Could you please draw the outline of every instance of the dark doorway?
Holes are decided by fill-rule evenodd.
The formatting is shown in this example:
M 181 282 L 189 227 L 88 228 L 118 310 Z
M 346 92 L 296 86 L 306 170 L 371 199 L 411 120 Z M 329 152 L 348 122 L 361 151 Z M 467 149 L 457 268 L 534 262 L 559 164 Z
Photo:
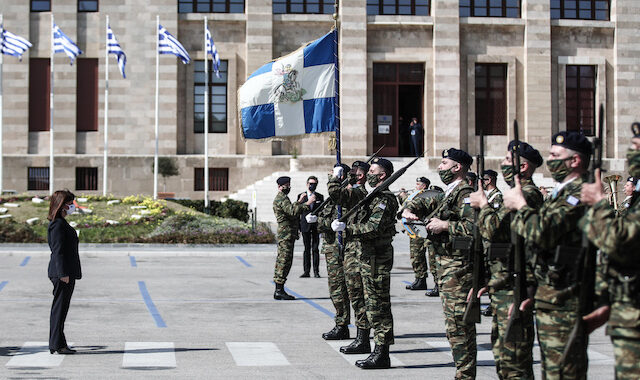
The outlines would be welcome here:
M 413 117 L 417 118 L 419 123 L 424 124 L 422 119 L 423 107 L 424 63 L 373 63 L 373 151 L 378 150 L 384 143 L 385 147 L 380 154 L 384 156 L 411 156 L 411 139 L 409 129 L 409 125 Z

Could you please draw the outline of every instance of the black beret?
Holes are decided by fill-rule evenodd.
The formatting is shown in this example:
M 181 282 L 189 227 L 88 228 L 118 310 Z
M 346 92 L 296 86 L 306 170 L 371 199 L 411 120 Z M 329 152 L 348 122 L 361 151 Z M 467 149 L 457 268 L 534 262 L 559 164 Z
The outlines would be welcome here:
M 638 179 L 637 177 L 630 176 L 632 177 L 628 177 L 627 182 L 631 182 L 635 187 L 636 183 L 637 185 Z
M 591 155 L 592 151 L 592 145 L 590 141 L 582 134 L 578 132 L 572 131 L 563 131 L 556 134 L 552 136 L 552 145 L 558 145 L 586 155 Z
M 352 165 L 352 166 L 354 169 L 359 168 L 365 172 L 365 173 L 369 171 L 370 166 L 369 164 L 363 161 L 354 161 Z
M 640 137 L 640 122 L 634 122 L 631 126 L 631 131 L 632 129 L 633 136 L 637 138 Z
M 443 158 L 448 158 L 459 163 L 464 165 L 470 167 L 473 162 L 473 158 L 465 151 L 453 148 L 449 148 L 451 149 L 443 150 L 442 155 Z
M 489 169 L 488 170 L 484 170 L 482 174 L 484 178 L 484 176 L 488 176 L 495 179 L 497 178 L 497 172 L 493 170 Z
M 372 164 L 376 164 L 384 168 L 388 173 L 388 174 L 392 174 L 394 171 L 393 164 L 388 160 L 384 158 L 375 158 L 372 162 Z
M 466 175 L 466 177 L 472 180 L 472 181 L 476 181 L 477 179 L 477 174 L 473 172 L 468 172 Z
M 276 182 L 280 186 L 284 185 L 291 182 L 291 178 L 287 176 L 281 176 L 283 177 L 279 177 Z
M 519 141 L 518 152 L 520 156 L 526 159 L 538 167 L 540 167 L 543 163 L 543 159 L 541 155 L 538 150 L 537 150 L 527 143 L 523 141 Z M 517 141 L 513 140 L 508 144 L 508 150 L 512 151 Z
M 416 182 L 420 182 L 428 186 L 430 185 L 430 180 L 425 177 L 418 177 L 416 180 Z

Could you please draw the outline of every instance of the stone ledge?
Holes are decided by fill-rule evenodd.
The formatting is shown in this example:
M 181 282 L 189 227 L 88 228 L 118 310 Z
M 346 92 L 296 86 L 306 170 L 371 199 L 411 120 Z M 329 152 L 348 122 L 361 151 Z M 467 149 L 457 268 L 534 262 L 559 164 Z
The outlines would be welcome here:
M 207 17 L 208 21 L 237 22 L 246 22 L 246 13 L 181 13 L 177 15 L 179 21 L 203 21 L 205 16 Z
M 603 29 L 608 29 L 615 30 L 615 23 L 611 21 L 584 20 L 564 19 L 554 19 L 550 21 L 552 27 L 580 28 Z
M 492 17 L 460 17 L 460 25 L 475 25 L 498 26 L 525 26 L 526 22 L 524 19 L 520 18 Z
M 367 24 L 371 26 L 414 26 L 433 27 L 433 18 L 430 16 L 418 16 L 396 15 L 367 15 Z
M 285 23 L 294 22 L 305 22 L 322 23 L 324 22 L 333 24 L 334 22 L 331 14 L 273 14 L 273 22 L 287 22 Z

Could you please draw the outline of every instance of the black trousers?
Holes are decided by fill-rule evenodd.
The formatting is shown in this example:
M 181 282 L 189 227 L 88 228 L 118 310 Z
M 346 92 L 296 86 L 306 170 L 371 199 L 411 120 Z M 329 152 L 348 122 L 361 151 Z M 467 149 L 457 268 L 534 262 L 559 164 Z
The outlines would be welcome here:
M 69 283 L 67 284 L 56 278 L 51 279 L 53 286 L 53 295 L 54 297 L 51 309 L 50 320 L 49 349 L 54 350 L 67 347 L 67 342 L 64 333 L 64 324 L 66 319 L 75 285 L 75 279 L 70 279 Z
M 304 273 L 309 273 L 311 265 L 311 254 L 313 254 L 313 267 L 314 273 L 319 273 L 319 236 L 318 232 L 313 229 L 308 232 L 302 232 L 304 246 L 303 261 L 303 265 Z

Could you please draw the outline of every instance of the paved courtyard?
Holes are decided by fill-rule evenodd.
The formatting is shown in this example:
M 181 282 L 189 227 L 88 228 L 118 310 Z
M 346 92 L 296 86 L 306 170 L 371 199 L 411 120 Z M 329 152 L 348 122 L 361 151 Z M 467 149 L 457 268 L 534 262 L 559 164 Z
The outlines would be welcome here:
M 49 314 L 52 286 L 47 278 L 48 250 L 46 246 L 3 245 L 0 250 L 0 378 L 63 378 L 67 379 L 174 378 L 200 379 L 213 378 L 324 379 L 417 378 L 452 379 L 455 371 L 444 331 L 444 323 L 439 299 L 425 297 L 423 292 L 405 290 L 405 285 L 413 280 L 405 235 L 396 238 L 396 255 L 392 278 L 392 308 L 395 324 L 396 344 L 391 347 L 392 370 L 363 371 L 352 364 L 363 356 L 344 356 L 337 349 L 349 341 L 325 342 L 320 335 L 333 326 L 333 308 L 328 297 L 325 261 L 321 261 L 321 278 L 298 278 L 302 271 L 301 245 L 296 247 L 296 257 L 286 288 L 299 299 L 291 302 L 273 300 L 272 276 L 276 245 L 205 247 L 167 246 L 80 246 L 84 278 L 77 283 L 66 326 L 67 339 L 80 352 L 72 356 L 49 355 L 47 347 Z M 591 336 L 590 350 L 590 378 L 613 379 L 613 357 L 611 344 L 602 327 Z M 484 317 L 479 327 L 478 379 L 497 379 L 489 342 L 490 318 Z M 536 370 L 539 378 L 539 350 L 535 348 Z

